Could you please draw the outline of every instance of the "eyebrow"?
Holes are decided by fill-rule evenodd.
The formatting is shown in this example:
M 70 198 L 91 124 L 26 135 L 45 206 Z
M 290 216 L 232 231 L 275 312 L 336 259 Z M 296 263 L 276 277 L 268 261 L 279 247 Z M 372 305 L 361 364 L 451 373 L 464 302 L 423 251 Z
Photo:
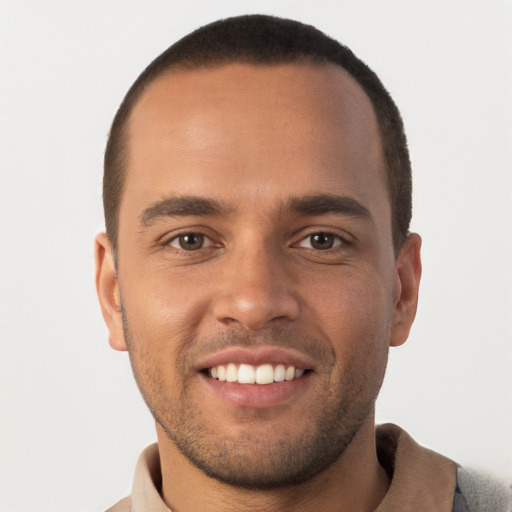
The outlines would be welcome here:
M 214 199 L 192 196 L 174 196 L 167 197 L 151 205 L 142 212 L 139 216 L 140 223 L 142 227 L 148 227 L 159 218 L 164 217 L 197 216 L 220 216 L 224 217 L 232 212 L 232 208 L 227 207 L 226 205 Z
M 160 218 L 190 216 L 212 216 L 225 217 L 234 212 L 233 208 L 215 199 L 193 196 L 171 196 L 154 203 L 144 210 L 138 217 L 142 228 L 148 227 Z M 326 194 L 318 194 L 306 196 L 290 198 L 284 208 L 280 207 L 280 211 L 295 215 L 314 216 L 332 213 L 356 218 L 371 219 L 371 215 L 368 209 L 359 202 L 351 197 Z
M 286 210 L 292 214 L 297 214 L 310 216 L 323 215 L 331 213 L 357 218 L 366 219 L 370 220 L 371 216 L 370 211 L 358 201 L 352 197 L 324 194 L 313 195 L 295 198 L 291 198 L 286 206 Z

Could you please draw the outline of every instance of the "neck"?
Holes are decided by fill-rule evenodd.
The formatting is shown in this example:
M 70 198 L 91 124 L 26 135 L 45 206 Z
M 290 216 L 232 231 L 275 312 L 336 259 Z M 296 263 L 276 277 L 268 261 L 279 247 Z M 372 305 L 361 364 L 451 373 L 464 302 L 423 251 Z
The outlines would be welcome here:
M 251 490 L 230 486 L 209 477 L 190 463 L 179 451 L 157 423 L 157 431 L 162 471 L 162 497 L 169 508 L 174 512 L 186 512 L 198 510 L 207 510 L 211 512 L 251 511 L 282 512 L 307 512 L 311 511 L 338 512 L 345 510 L 361 512 L 369 512 L 375 509 L 385 496 L 390 484 L 387 474 L 379 464 L 376 452 L 374 419 L 372 414 L 362 426 L 347 449 L 335 463 L 318 475 L 305 483 L 291 487 L 269 490 Z

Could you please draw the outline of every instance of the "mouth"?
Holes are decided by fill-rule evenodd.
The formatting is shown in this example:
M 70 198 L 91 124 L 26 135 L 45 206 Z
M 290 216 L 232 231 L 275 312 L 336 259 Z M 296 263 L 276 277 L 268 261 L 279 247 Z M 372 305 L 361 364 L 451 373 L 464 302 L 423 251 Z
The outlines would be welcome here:
M 290 365 L 265 363 L 258 365 L 229 363 L 219 365 L 204 369 L 203 372 L 210 377 L 219 381 L 224 382 L 235 383 L 247 385 L 266 385 L 288 381 L 292 381 L 301 378 L 305 373 L 309 373 L 311 370 Z
M 306 390 L 310 389 L 313 381 L 310 377 L 315 371 L 317 362 L 298 350 L 267 346 L 254 348 L 231 347 L 211 355 L 199 362 L 197 369 L 205 386 L 204 390 L 207 394 L 209 403 L 246 408 L 254 408 L 271 407 L 289 403 L 293 400 L 299 400 Z

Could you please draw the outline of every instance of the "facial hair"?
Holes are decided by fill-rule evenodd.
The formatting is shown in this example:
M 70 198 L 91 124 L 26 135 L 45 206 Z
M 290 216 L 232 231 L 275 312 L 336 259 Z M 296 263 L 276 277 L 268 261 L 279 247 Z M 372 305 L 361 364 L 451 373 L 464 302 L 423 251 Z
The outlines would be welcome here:
M 226 334 L 211 337 L 206 340 L 195 338 L 182 343 L 179 351 L 168 359 L 176 361 L 173 370 L 144 348 L 146 340 L 134 339 L 123 309 L 123 324 L 134 375 L 143 397 L 155 419 L 182 454 L 194 465 L 210 477 L 229 485 L 249 489 L 269 490 L 297 485 L 309 480 L 329 467 L 341 457 L 369 415 L 373 413 L 375 401 L 382 383 L 387 359 L 387 344 L 383 364 L 373 365 L 367 362 L 376 360 L 374 354 L 359 353 L 351 360 L 344 361 L 341 369 L 331 346 L 324 340 L 291 332 L 285 329 L 272 328 L 258 333 L 257 337 L 243 329 L 235 329 Z M 202 410 L 195 397 L 190 368 L 198 356 L 233 346 L 253 347 L 269 344 L 285 348 L 292 347 L 301 350 L 319 362 L 317 374 L 319 392 L 316 400 L 306 412 L 301 425 L 291 425 L 290 430 L 277 435 L 269 435 L 274 415 L 280 412 L 263 410 L 241 411 L 240 428 L 226 432 L 219 432 Z M 180 383 L 179 397 L 168 389 L 164 372 L 175 371 Z M 383 346 L 376 338 L 375 343 L 365 344 L 372 348 Z M 333 372 L 339 377 L 333 382 Z

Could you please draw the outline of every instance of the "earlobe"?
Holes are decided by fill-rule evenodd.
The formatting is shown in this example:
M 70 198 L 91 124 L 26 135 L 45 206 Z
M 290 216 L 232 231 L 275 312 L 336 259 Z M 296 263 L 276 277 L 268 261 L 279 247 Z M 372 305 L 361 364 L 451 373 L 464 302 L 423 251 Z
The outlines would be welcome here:
M 419 235 L 412 233 L 408 237 L 401 250 L 397 260 L 396 271 L 395 300 L 394 306 L 393 321 L 390 344 L 392 346 L 398 346 L 402 344 L 406 341 L 416 314 L 418 299 L 418 294 L 421 275 L 421 239 Z
M 109 330 L 109 342 L 112 348 L 122 351 L 127 349 L 126 341 L 124 336 L 120 294 L 118 281 L 110 241 L 105 233 L 101 233 L 96 236 L 95 241 L 96 283 L 97 292 L 104 320 Z

